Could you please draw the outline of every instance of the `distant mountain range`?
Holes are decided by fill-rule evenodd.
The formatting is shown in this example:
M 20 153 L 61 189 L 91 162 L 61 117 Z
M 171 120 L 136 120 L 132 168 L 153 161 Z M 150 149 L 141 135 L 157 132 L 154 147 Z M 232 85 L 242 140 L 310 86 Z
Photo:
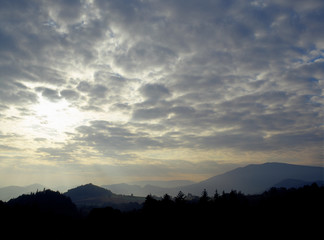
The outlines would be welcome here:
M 246 194 L 258 194 L 272 187 L 279 186 L 278 183 L 282 187 L 300 187 L 301 183 L 305 181 L 305 184 L 316 182 L 320 184 L 324 182 L 324 168 L 322 167 L 305 166 L 280 163 L 266 163 L 262 164 L 254 164 L 232 170 L 223 174 L 215 176 L 204 181 L 194 184 L 182 187 L 180 190 L 186 193 L 190 193 L 196 195 L 200 195 L 203 189 L 206 189 L 209 194 L 214 194 L 217 188 L 217 192 L 223 191 L 227 192 L 233 190 L 241 191 Z M 294 178 L 295 184 L 291 181 L 287 181 Z
M 98 186 L 91 184 L 84 185 L 68 190 L 64 195 L 69 196 L 76 205 L 90 205 L 101 206 L 108 203 L 115 206 L 132 202 L 140 204 L 144 201 L 144 197 L 150 194 L 158 196 L 162 196 L 166 193 L 172 196 L 176 196 L 180 190 L 186 194 L 191 193 L 191 194 L 200 196 L 203 190 L 206 189 L 209 195 L 213 195 L 216 190 L 220 193 L 223 191 L 228 192 L 232 190 L 242 191 L 245 194 L 258 194 L 273 187 L 284 187 L 288 188 L 295 187 L 295 188 L 315 182 L 320 185 L 324 184 L 324 167 L 305 166 L 280 163 L 265 163 L 263 164 L 254 164 L 243 167 L 237 168 L 231 171 L 218 175 L 197 183 L 185 180 L 169 181 L 139 182 L 135 184 L 128 184 L 124 183 L 118 184 Z M 44 186 L 37 184 L 24 187 L 13 186 L 0 188 L 0 200 L 7 201 L 20 195 L 44 189 Z
M 142 196 L 146 196 L 150 194 L 158 196 L 162 196 L 166 193 L 170 193 L 174 188 L 166 188 L 148 184 L 144 186 L 135 185 L 123 183 L 118 184 L 106 185 L 101 186 L 103 187 L 110 190 L 115 193 L 119 194 L 128 195 Z
M 4 201 L 8 201 L 13 198 L 17 198 L 19 196 L 23 194 L 29 194 L 29 193 L 43 190 L 45 188 L 43 185 L 37 184 L 31 184 L 33 185 L 23 186 L 9 186 L 0 188 L 0 200 Z
M 235 190 L 240 191 L 246 194 L 258 194 L 272 187 L 284 187 L 288 188 L 295 187 L 295 188 L 310 184 L 315 182 L 321 186 L 324 182 L 324 167 L 319 167 L 296 165 L 281 163 L 265 163 L 263 164 L 253 164 L 243 167 L 237 168 L 231 171 L 218 175 L 197 183 L 194 183 L 181 186 L 175 186 L 167 185 L 168 187 L 155 186 L 151 184 L 148 184 L 144 186 L 125 184 L 104 185 L 103 187 L 119 194 L 133 194 L 139 196 L 145 196 L 149 194 L 160 196 L 166 193 L 172 196 L 177 195 L 180 190 L 186 194 L 190 193 L 194 195 L 200 195 L 205 188 L 209 194 L 213 195 L 217 189 L 218 192 Z
M 132 185 L 137 185 L 143 187 L 148 186 L 146 185 L 156 186 L 162 188 L 170 188 L 179 187 L 187 185 L 194 184 L 195 182 L 187 180 L 172 180 L 168 181 L 140 181 L 129 183 Z

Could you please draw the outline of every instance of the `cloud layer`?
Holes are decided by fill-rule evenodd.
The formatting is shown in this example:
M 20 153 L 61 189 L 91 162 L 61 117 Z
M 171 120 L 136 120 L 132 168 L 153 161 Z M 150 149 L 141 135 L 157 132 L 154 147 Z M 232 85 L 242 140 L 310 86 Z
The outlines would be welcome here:
M 160 171 L 159 176 L 178 177 L 201 179 L 212 174 L 206 165 L 216 173 L 225 167 L 254 162 L 275 161 L 320 165 L 323 160 L 323 148 L 324 24 L 324 4 L 321 0 L 299 1 L 234 0 L 200 1 L 109 1 L 97 0 L 53 1 L 0 1 L 0 119 L 2 123 L 0 129 L 0 164 L 4 169 L 22 162 L 48 169 L 68 165 L 66 175 L 73 169 L 88 169 L 88 176 L 95 176 L 98 168 L 118 169 L 120 178 L 139 179 L 137 168 L 148 169 L 153 173 Z M 101 174 L 98 182 L 108 181 L 110 170 L 105 174 Z

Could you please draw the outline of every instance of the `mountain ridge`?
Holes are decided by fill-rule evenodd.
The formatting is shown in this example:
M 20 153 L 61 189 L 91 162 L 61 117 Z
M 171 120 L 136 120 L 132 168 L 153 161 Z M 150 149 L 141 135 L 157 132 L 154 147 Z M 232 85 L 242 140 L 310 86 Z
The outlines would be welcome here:
M 298 165 L 292 164 L 273 162 L 269 162 L 261 164 L 252 164 L 242 167 L 237 168 L 222 174 L 214 176 L 198 183 L 184 187 L 180 190 L 186 193 L 199 194 L 204 189 L 213 194 L 217 188 L 217 191 L 230 191 L 234 189 L 238 191 L 241 191 L 246 194 L 253 194 L 260 193 L 272 187 L 276 184 L 285 179 L 291 178 L 309 182 L 315 182 L 320 180 L 324 180 L 324 168 L 322 167 Z
M 297 187 L 314 182 L 321 184 L 324 180 L 324 167 L 310 166 L 273 162 L 269 162 L 261 164 L 251 164 L 241 167 L 236 168 L 227 172 L 211 177 L 200 182 L 183 186 L 167 187 L 163 187 L 147 184 L 144 186 L 125 184 L 127 183 L 97 186 L 90 183 L 69 190 L 65 193 L 68 197 L 73 191 L 70 191 L 77 188 L 79 190 L 83 188 L 81 195 L 77 194 L 79 199 L 69 196 L 77 203 L 89 204 L 94 202 L 103 203 L 108 201 L 116 203 L 124 203 L 131 200 L 138 202 L 135 196 L 144 197 L 150 194 L 158 196 L 162 196 L 167 193 L 172 196 L 176 196 L 180 190 L 186 194 L 200 195 L 205 188 L 211 196 L 216 190 L 219 192 L 223 191 L 228 192 L 232 190 L 240 191 L 246 194 L 256 194 L 267 190 L 272 187 L 281 186 Z M 27 189 L 9 197 L 5 190 L 14 189 L 15 186 L 0 188 L 0 200 L 8 201 L 11 198 L 17 197 L 22 194 L 26 193 L 35 192 L 46 187 L 37 184 L 33 184 L 34 189 Z M 184 180 L 179 181 L 175 179 L 174 183 L 185 182 Z M 295 181 L 287 181 L 292 178 Z M 149 183 L 146 180 L 141 182 Z M 18 189 L 24 188 L 22 187 L 16 187 Z M 91 191 L 94 196 L 90 196 Z M 128 199 L 125 195 L 130 195 Z M 83 194 L 89 194 L 89 197 Z M 166 182 L 172 183 L 171 180 Z
M 38 190 L 42 190 L 46 187 L 42 185 L 37 183 L 36 183 L 25 186 L 14 186 L 14 185 L 2 187 L 0 189 L 0 200 L 4 201 L 8 201 L 13 198 L 16 198 L 23 194 L 27 194 L 32 192 L 36 192 Z

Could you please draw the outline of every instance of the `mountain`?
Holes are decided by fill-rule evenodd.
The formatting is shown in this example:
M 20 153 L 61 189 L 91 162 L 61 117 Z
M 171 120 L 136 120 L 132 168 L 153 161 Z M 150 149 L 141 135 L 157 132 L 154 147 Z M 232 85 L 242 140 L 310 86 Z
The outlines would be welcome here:
M 158 181 L 146 182 L 137 182 L 138 185 L 125 184 L 125 183 L 109 185 L 105 185 L 101 187 L 92 184 L 88 184 L 68 190 L 64 195 L 69 196 L 76 205 L 81 206 L 108 206 L 124 204 L 128 204 L 131 202 L 140 204 L 144 202 L 144 197 L 149 194 L 162 196 L 166 193 L 172 196 L 176 196 L 180 190 L 185 193 L 189 193 L 200 196 L 203 190 L 206 189 L 209 195 L 213 195 L 216 189 L 220 193 L 223 191 L 228 192 L 232 190 L 240 191 L 246 194 L 258 194 L 272 187 L 298 187 L 315 182 L 322 186 L 324 179 L 324 167 L 305 166 L 280 163 L 266 163 L 262 164 L 254 164 L 238 168 L 220 175 L 215 176 L 200 182 L 183 186 L 178 186 L 192 182 L 180 180 L 162 182 Z M 44 188 L 44 186 L 37 184 L 24 187 L 19 187 L 15 186 L 0 188 L 0 200 L 7 201 L 10 199 L 26 193 L 35 192 Z
M 113 195 L 114 194 L 110 191 L 90 183 L 85 185 L 83 185 L 69 190 L 63 195 L 70 197 L 74 203 L 78 204 L 76 205 L 84 204 L 86 205 L 91 202 L 104 202 L 110 199 Z
M 102 186 L 103 188 L 108 189 L 117 194 L 130 195 L 142 196 L 146 196 L 147 195 L 144 191 L 142 187 L 138 185 L 132 185 L 124 183 L 117 183 L 119 184 L 103 185 Z
M 167 188 L 150 185 L 148 184 L 144 186 L 125 184 L 127 183 L 119 183 L 121 184 L 103 185 L 102 187 L 109 189 L 115 193 L 119 194 L 128 195 L 133 195 L 145 197 L 150 194 L 153 195 L 161 196 L 167 193 L 173 189 L 174 188 Z
M 137 181 L 132 183 L 132 184 L 142 186 L 140 187 L 144 187 L 147 185 L 149 185 L 162 188 L 172 188 L 179 187 L 187 185 L 194 184 L 195 182 L 187 180 L 172 180 L 168 181 Z
M 276 184 L 286 179 L 295 179 L 300 181 L 311 182 L 324 181 L 324 168 L 322 167 L 305 166 L 282 163 L 265 163 L 263 164 L 254 164 L 238 168 L 220 175 L 215 176 L 201 182 L 179 188 L 177 188 L 185 193 L 190 193 L 196 195 L 200 195 L 205 188 L 211 196 L 217 188 L 218 193 L 222 191 L 228 192 L 232 190 L 240 191 L 246 194 L 255 194 L 260 193 L 272 187 Z
M 4 201 L 8 201 L 13 198 L 17 198 L 19 196 L 23 194 L 27 194 L 33 192 L 35 192 L 39 190 L 43 190 L 45 188 L 43 185 L 37 184 L 31 184 L 33 185 L 23 186 L 24 187 L 18 186 L 9 186 L 0 188 L 0 200 Z
M 139 197 L 127 195 L 119 195 L 114 193 L 107 189 L 88 183 L 90 184 L 83 185 L 69 190 L 63 195 L 70 197 L 75 204 L 80 207 L 105 207 L 110 206 L 122 210 L 131 210 L 140 207 L 140 204 L 144 202 L 145 198 L 143 197 Z
M 317 167 L 296 165 L 273 162 L 275 163 L 253 164 L 238 168 L 220 175 L 215 176 L 198 183 L 184 185 L 191 182 L 189 181 L 168 181 L 162 182 L 156 181 L 148 182 L 150 181 L 136 182 L 136 185 L 123 183 L 101 186 L 119 194 L 131 194 L 139 196 L 146 196 L 149 194 L 160 196 L 162 196 L 166 193 L 172 196 L 176 196 L 180 190 L 185 193 L 189 193 L 200 196 L 202 192 L 205 188 L 211 196 L 212 196 L 217 188 L 218 192 L 235 190 L 240 191 L 246 194 L 255 194 L 260 193 L 272 187 L 300 187 L 315 182 L 319 183 L 324 180 L 324 167 Z M 287 179 L 294 179 L 294 183 L 290 181 L 290 184 Z
M 194 183 L 193 181 L 185 180 L 172 180 L 170 181 L 139 181 L 135 182 L 132 184 L 123 183 L 107 185 L 103 185 L 104 188 L 109 189 L 115 193 L 120 194 L 142 196 L 146 197 L 147 195 L 152 194 L 150 195 L 162 196 L 166 193 L 168 193 L 172 192 L 172 196 L 177 194 L 177 188 L 180 187 L 192 184 Z

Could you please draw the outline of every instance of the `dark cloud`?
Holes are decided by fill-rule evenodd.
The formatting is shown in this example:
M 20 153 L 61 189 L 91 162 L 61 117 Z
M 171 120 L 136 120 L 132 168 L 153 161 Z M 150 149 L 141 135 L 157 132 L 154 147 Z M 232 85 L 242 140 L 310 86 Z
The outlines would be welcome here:
M 42 87 L 38 87 L 35 89 L 37 92 L 41 92 L 42 96 L 46 98 L 51 101 L 56 101 L 60 100 L 61 96 L 60 98 L 59 93 L 57 90 L 49 89 L 51 88 Z
M 36 66 L 30 65 L 24 69 L 24 71 L 30 74 L 30 81 L 35 82 L 40 82 L 47 83 L 53 85 L 61 85 L 67 82 L 64 78 L 64 72 L 61 71 L 47 66 Z
M 36 103 L 38 98 L 36 94 L 30 89 L 26 87 L 26 86 L 19 82 L 11 81 L 13 82 L 7 81 L 1 81 L 0 79 L 0 99 L 2 103 L 11 104 L 29 104 Z
M 0 143 L 0 150 L 5 151 L 20 151 L 21 149 L 14 147 L 6 145 L 1 145 Z
M 151 45 L 146 42 L 140 42 L 133 46 L 125 53 L 115 56 L 115 64 L 121 66 L 128 71 L 135 71 L 139 69 L 144 70 L 149 70 L 160 67 L 167 64 L 171 64 L 177 57 L 175 53 L 170 49 L 162 46 L 156 45 Z
M 61 91 L 60 90 L 60 95 L 66 99 L 69 100 L 77 100 L 79 97 L 80 96 L 78 92 L 74 90 L 69 89 L 65 89 Z
M 39 142 L 43 142 L 48 140 L 45 138 L 34 138 L 34 141 Z
M 53 5 L 58 7 L 58 18 L 68 22 L 75 21 L 79 19 L 82 11 L 82 5 L 80 0 L 72 0 L 68 1 L 60 0 L 61 1 L 57 1 L 53 2 Z
M 158 139 L 151 138 L 145 134 L 141 133 L 133 133 L 128 130 L 127 126 L 113 124 L 109 122 L 103 121 L 93 121 L 90 126 L 81 126 L 76 129 L 80 134 L 75 137 L 74 139 L 87 146 L 91 146 L 97 149 L 106 155 L 108 155 L 112 153 L 117 154 L 118 152 L 139 150 L 140 149 L 149 149 L 147 148 L 162 146 Z
M 95 84 L 92 88 L 90 92 L 90 96 L 94 98 L 105 98 L 108 90 L 109 89 L 105 86 L 100 84 Z
M 42 147 L 37 149 L 37 152 L 41 153 L 45 153 L 47 156 L 46 155 L 46 160 L 56 161 L 60 161 L 67 162 L 73 160 L 71 149 L 67 149 L 66 147 L 59 148 L 61 147 Z
M 155 119 L 161 119 L 166 118 L 167 114 L 168 114 L 168 110 L 164 108 L 139 108 L 134 111 L 133 114 L 132 118 L 135 120 L 140 120 L 149 121 Z
M 294 132 L 280 133 L 273 136 L 268 139 L 267 140 L 268 143 L 275 147 L 282 148 L 288 148 L 292 147 L 295 148 L 303 146 L 304 147 L 318 146 L 322 145 L 323 139 L 323 134 L 324 134 L 323 130 L 319 130 L 317 131 L 308 131 Z
M 161 84 L 147 84 L 142 87 L 141 87 L 140 91 L 143 95 L 148 101 L 156 101 L 170 96 L 171 94 L 168 88 Z
M 86 81 L 80 81 L 77 87 L 78 90 L 82 92 L 89 92 L 91 87 L 91 85 Z

